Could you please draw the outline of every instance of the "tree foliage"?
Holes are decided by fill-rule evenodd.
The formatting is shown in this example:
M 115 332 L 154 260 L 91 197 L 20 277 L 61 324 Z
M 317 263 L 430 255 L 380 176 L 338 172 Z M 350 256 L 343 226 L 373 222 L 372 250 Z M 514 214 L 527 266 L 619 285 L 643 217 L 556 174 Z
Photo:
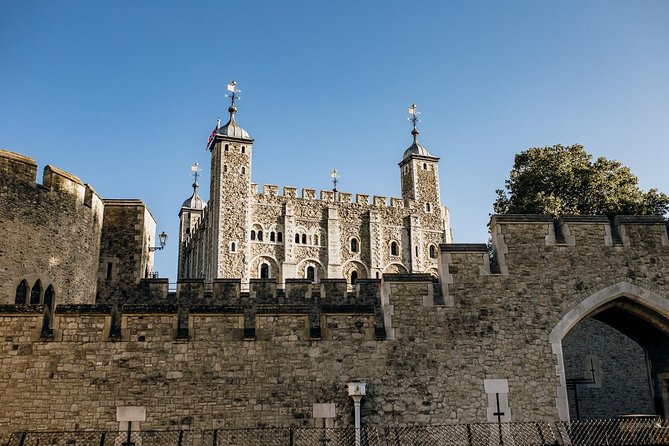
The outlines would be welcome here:
M 580 145 L 563 146 L 557 145 L 551 147 L 531 148 L 516 155 L 513 168 L 503 190 L 497 190 L 497 198 L 494 204 L 494 212 L 500 214 L 546 214 L 556 217 L 560 215 L 626 215 L 666 214 L 669 209 L 669 196 L 654 189 L 644 192 L 638 188 L 638 179 L 628 168 L 617 161 L 601 157 L 592 163 L 592 156 Z

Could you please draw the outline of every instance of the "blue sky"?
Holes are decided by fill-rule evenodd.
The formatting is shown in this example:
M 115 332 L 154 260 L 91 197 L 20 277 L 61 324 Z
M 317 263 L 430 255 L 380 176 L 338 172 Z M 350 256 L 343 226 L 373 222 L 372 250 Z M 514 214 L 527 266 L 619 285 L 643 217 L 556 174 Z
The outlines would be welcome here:
M 252 176 L 254 182 L 321 189 L 331 189 L 329 173 L 335 167 L 341 175 L 340 191 L 400 196 L 398 161 L 411 140 L 406 108 L 415 101 L 421 111 L 420 140 L 440 161 L 442 203 L 449 207 L 456 242 L 485 242 L 494 191 L 503 186 L 516 153 L 532 146 L 580 143 L 593 155 L 616 159 L 631 167 L 644 189 L 654 187 L 669 193 L 669 1 L 415 1 L 268 1 L 236 2 L 38 1 L 22 2 L 0 1 L 0 147 L 35 158 L 41 169 L 48 163 L 72 172 L 91 185 L 105 198 L 142 198 L 154 213 L 160 228 L 172 236 L 165 251 L 156 254 L 156 271 L 175 280 L 179 206 L 190 194 L 190 165 L 196 161 L 205 167 L 201 192 L 208 197 L 208 154 L 203 148 L 217 117 L 226 120 L 225 84 L 236 78 L 242 92 L 237 119 L 255 140 Z

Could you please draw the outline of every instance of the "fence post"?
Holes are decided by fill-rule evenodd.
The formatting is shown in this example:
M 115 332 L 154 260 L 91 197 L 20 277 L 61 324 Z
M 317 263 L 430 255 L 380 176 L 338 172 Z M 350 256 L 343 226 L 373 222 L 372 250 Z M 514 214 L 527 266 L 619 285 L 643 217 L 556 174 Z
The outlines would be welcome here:
M 294 438 L 293 427 L 289 427 L 289 446 L 293 446 L 294 444 Z
M 473 438 L 472 433 L 471 426 L 468 422 L 466 425 L 467 435 L 468 444 L 469 446 L 473 446 Z
M 218 429 L 215 429 L 213 432 L 213 439 L 212 446 L 216 446 L 217 444 L 217 437 Z
M 183 439 L 184 431 L 182 430 L 180 430 L 178 440 L 178 446 L 182 446 L 183 444 Z
M 102 432 L 100 437 L 100 441 L 99 446 L 104 446 L 105 442 L 106 432 Z
M 545 446 L 546 444 L 546 443 L 541 427 L 540 423 L 536 423 L 536 427 L 540 438 L 541 444 Z
M 27 434 L 27 432 L 22 432 L 20 438 L 19 442 L 19 446 L 24 446 L 25 441 Z

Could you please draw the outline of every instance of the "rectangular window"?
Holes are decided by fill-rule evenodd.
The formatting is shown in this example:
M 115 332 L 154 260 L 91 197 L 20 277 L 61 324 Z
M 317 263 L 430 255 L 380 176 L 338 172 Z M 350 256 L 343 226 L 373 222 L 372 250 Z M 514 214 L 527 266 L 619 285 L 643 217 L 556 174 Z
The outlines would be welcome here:
M 111 262 L 107 262 L 106 278 L 107 280 L 111 280 L 112 279 L 113 267 L 113 263 Z

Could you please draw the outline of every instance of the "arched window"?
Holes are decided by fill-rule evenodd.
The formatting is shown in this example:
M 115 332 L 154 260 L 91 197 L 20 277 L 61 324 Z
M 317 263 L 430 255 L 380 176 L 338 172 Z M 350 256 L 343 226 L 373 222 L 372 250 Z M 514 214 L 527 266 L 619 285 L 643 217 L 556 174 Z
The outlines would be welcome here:
M 241 153 L 245 153 L 245 146 L 242 146 L 241 149 Z
M 226 144 L 224 149 L 227 153 L 229 150 L 229 146 L 230 145 Z
M 22 280 L 20 284 L 17 286 L 16 291 L 15 300 L 15 304 L 20 305 L 26 304 L 26 302 L 28 291 L 28 285 L 26 281 L 27 280 Z
M 227 173 L 228 169 L 227 165 L 224 164 L 223 169 L 224 173 Z
M 236 252 L 236 244 L 235 242 L 231 242 L 230 249 L 231 252 Z
M 392 240 L 390 247 L 392 257 L 393 256 L 397 256 L 399 251 L 397 242 L 393 241 Z
M 431 204 L 429 203 L 425 203 L 425 209 L 427 213 L 431 212 Z
M 358 272 L 354 270 L 354 271 L 351 272 L 350 277 L 350 282 L 353 286 L 357 282 L 358 276 Z
M 300 243 L 300 236 L 297 232 L 295 235 L 295 243 L 298 244 Z
M 52 285 L 49 285 L 44 294 L 44 304 L 51 310 L 53 310 L 54 306 L 54 299 L 55 295 L 54 290 Z
M 313 238 L 313 244 L 317 246 L 319 245 L 319 237 L 318 235 L 314 235 Z
M 358 252 L 358 241 L 356 238 L 352 238 L 350 242 L 350 251 L 354 253 Z
M 273 231 L 271 232 L 270 233 L 270 240 L 271 242 L 275 242 L 276 240 L 275 236 L 275 232 Z
M 245 167 L 241 167 L 241 173 L 242 175 L 246 174 L 246 170 Z
M 429 248 L 429 257 L 435 259 L 433 258 L 437 258 L 437 255 L 436 248 L 434 245 L 430 245 Z
M 380 273 L 377 271 L 375 274 L 376 279 L 379 279 L 380 277 Z
M 255 230 L 251 230 L 251 240 L 256 240 L 256 234 Z
M 33 287 L 32 287 L 30 295 L 30 304 L 33 305 L 40 304 L 40 300 L 42 292 L 42 286 L 40 280 L 37 280 Z
M 277 242 L 281 242 L 283 241 L 282 238 L 282 232 L 277 232 Z
M 428 168 L 427 163 L 423 163 L 423 170 L 428 170 Z
M 306 244 L 307 243 L 307 239 L 306 234 L 302 234 L 301 239 L 302 244 Z
M 307 279 L 314 283 L 315 280 L 315 268 L 312 266 L 308 266 L 306 270 L 306 273 Z
M 260 278 L 263 279 L 268 279 L 269 277 L 269 265 L 266 263 L 262 263 L 260 269 Z
M 259 241 L 263 241 L 263 232 L 262 230 L 258 230 L 257 235 L 257 237 Z

